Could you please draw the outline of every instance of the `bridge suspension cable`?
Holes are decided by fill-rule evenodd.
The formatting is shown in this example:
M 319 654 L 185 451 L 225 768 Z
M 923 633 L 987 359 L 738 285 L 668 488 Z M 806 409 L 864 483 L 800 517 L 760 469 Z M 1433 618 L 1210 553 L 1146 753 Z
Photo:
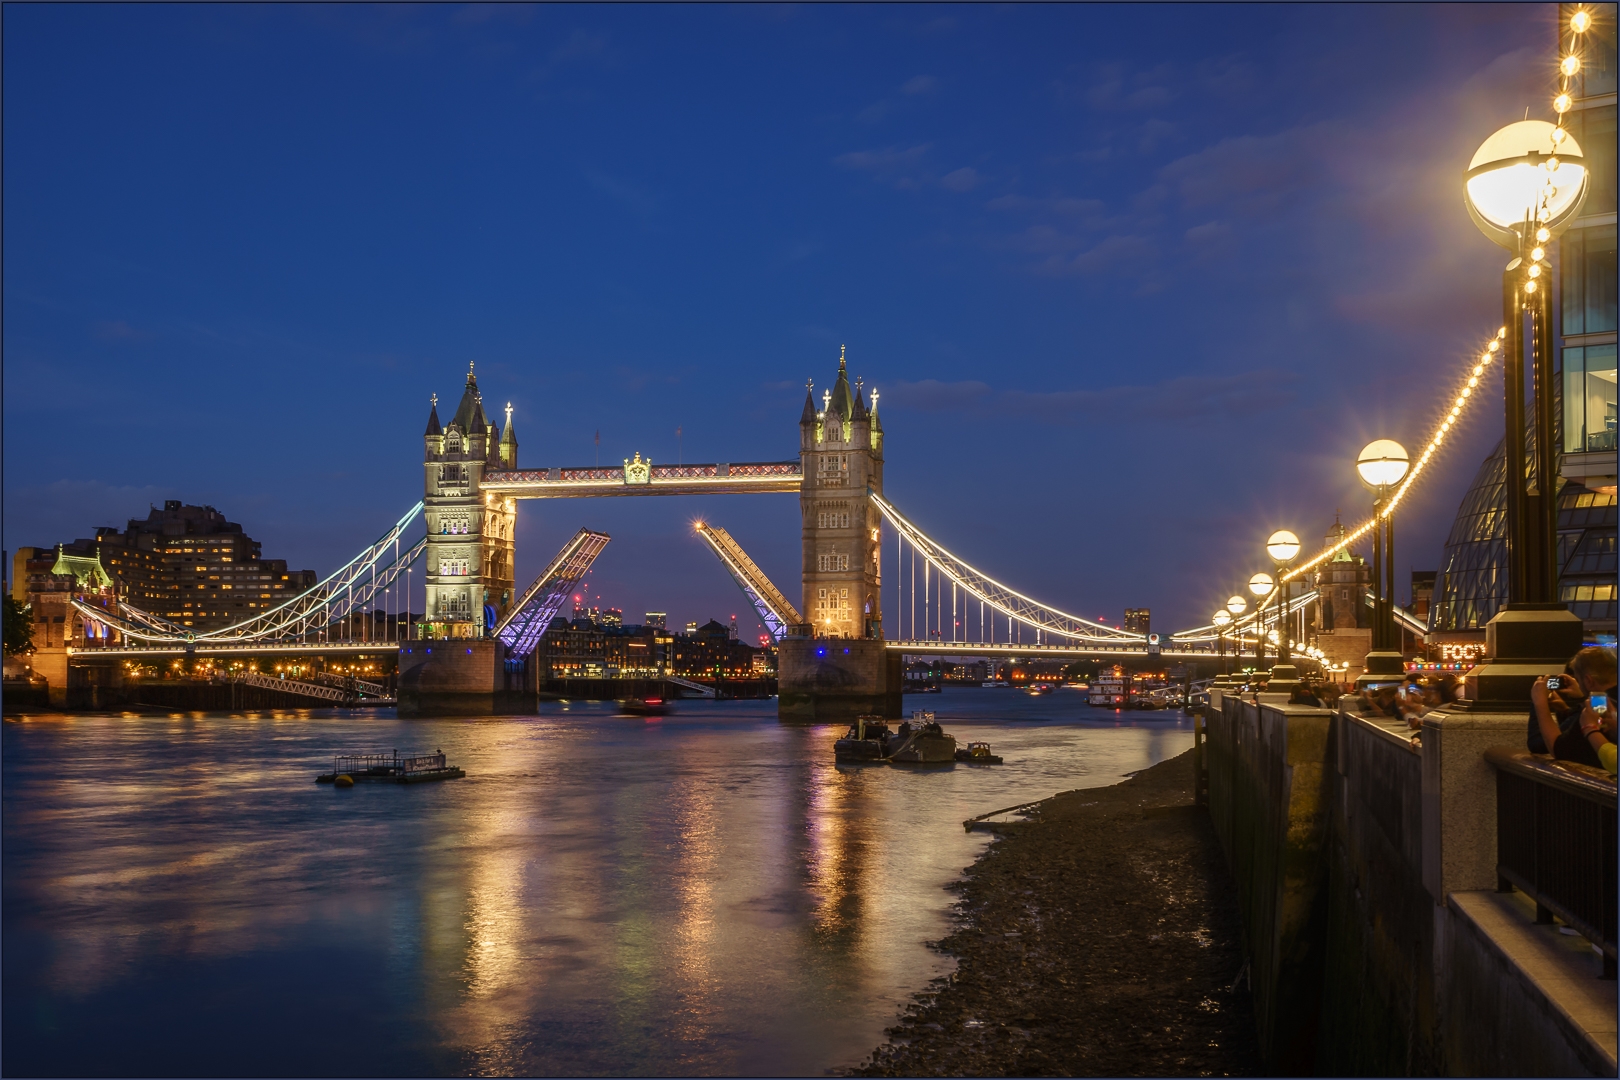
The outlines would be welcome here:
M 116 613 L 75 600 L 74 607 L 87 617 L 116 628 L 128 638 L 145 642 L 226 644 L 301 639 L 352 621 L 359 613 L 374 613 L 378 597 L 389 598 L 394 584 L 426 550 L 425 536 L 401 552 L 399 540 L 424 507 L 419 500 L 392 528 L 339 569 L 309 589 L 264 612 L 237 623 L 209 631 L 195 632 L 168 619 L 121 602 Z
M 526 656 L 532 653 L 565 600 L 610 540 L 609 535 L 582 528 L 561 550 L 528 588 L 521 599 L 495 629 L 495 636 L 505 643 L 509 656 Z
M 1109 626 L 1063 612 L 1012 589 L 967 563 L 927 536 L 882 497 L 871 490 L 868 495 L 897 534 L 896 592 L 898 624 L 904 638 L 904 616 L 909 611 L 912 640 L 968 641 L 972 619 L 969 604 L 978 601 L 979 641 L 994 642 L 999 636 L 998 616 L 1005 619 L 1009 644 L 1026 628 L 1033 631 L 1036 644 L 1049 643 L 1048 636 L 1093 644 L 1146 643 L 1146 635 Z M 923 622 L 921 637 L 918 633 L 916 606 L 917 555 L 922 560 Z M 909 571 L 912 592 L 909 608 L 902 603 L 903 576 Z M 946 608 L 945 585 L 949 583 L 950 626 L 945 626 Z M 904 548 L 909 543 L 913 554 L 909 568 L 905 567 Z
M 736 542 L 725 529 L 699 521 L 695 530 L 708 544 L 749 600 L 774 642 L 780 642 L 786 635 L 790 626 L 802 622 L 799 612 Z

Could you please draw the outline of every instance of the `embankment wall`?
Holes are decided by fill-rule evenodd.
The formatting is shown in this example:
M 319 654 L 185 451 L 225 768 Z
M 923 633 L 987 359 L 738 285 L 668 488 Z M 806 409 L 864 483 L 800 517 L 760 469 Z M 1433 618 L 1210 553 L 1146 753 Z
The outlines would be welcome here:
M 1299 1075 L 1615 1075 L 1613 1056 L 1556 1001 L 1547 978 L 1532 975 L 1486 930 L 1475 913 L 1495 885 L 1495 784 L 1482 747 L 1523 741 L 1523 715 L 1430 714 L 1418 746 L 1403 725 L 1327 710 L 1238 700 L 1218 691 L 1212 695 L 1205 752 L 1210 814 L 1235 880 L 1245 926 L 1260 1048 L 1272 1073 Z

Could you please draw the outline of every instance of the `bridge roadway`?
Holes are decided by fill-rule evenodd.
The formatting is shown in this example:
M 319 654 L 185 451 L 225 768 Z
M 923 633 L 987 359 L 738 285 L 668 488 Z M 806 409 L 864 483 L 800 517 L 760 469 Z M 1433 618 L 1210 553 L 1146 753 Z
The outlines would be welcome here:
M 284 642 L 255 644 L 197 642 L 189 655 L 206 657 L 261 655 L 292 655 L 307 656 L 313 654 L 349 655 L 398 653 L 399 644 L 391 641 L 376 642 L 288 643 Z M 157 657 L 185 657 L 189 652 L 183 644 L 98 648 L 68 648 L 69 662 L 104 657 L 138 658 Z
M 1059 658 L 1153 659 L 1146 645 L 1121 644 L 1116 646 L 962 642 L 931 640 L 885 640 L 887 651 L 911 655 Z M 197 643 L 190 655 L 215 657 L 235 655 L 304 655 L 319 654 L 348 655 L 397 653 L 398 642 L 380 642 L 274 643 L 261 644 Z M 83 660 L 98 657 L 146 658 L 151 657 L 182 657 L 188 653 L 183 645 L 148 645 L 123 648 L 68 649 L 70 659 Z M 1163 648 L 1157 654 L 1158 659 L 1177 660 L 1214 659 L 1215 651 Z
M 484 472 L 479 490 L 522 499 L 666 495 L 775 493 L 800 493 L 803 472 L 799 460 L 772 462 L 657 465 L 641 460 L 638 453 L 636 460 L 617 467 L 558 468 Z
M 886 650 L 906 655 L 975 656 L 1017 658 L 1119 659 L 1212 660 L 1218 655 L 1213 651 L 1162 648 L 1155 654 L 1150 652 L 1147 645 L 1123 644 L 1112 646 L 957 642 L 933 640 L 902 641 L 886 640 Z

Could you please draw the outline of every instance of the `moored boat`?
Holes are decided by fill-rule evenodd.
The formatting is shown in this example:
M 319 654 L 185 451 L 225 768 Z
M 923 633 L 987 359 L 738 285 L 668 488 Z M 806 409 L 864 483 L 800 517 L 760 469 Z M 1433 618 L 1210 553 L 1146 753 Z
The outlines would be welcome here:
M 955 753 L 955 760 L 972 764 L 1002 764 L 1003 760 L 999 755 L 992 754 L 989 742 L 975 741 L 968 743 L 967 748 L 956 748 Z
M 1128 684 L 1125 678 L 1118 676 L 1106 675 L 1091 681 L 1087 702 L 1090 706 L 1111 707 L 1117 708 L 1127 706 Z
M 391 755 L 373 754 L 356 754 L 335 756 L 333 772 L 316 776 L 317 783 L 332 783 L 340 787 L 349 787 L 356 783 L 395 783 L 406 784 L 460 778 L 466 775 L 461 768 L 448 765 L 442 749 L 433 754 L 400 757 L 396 749 Z
M 880 716 L 861 715 L 845 736 L 835 742 L 835 760 L 839 762 L 876 762 L 884 760 L 888 754 L 888 743 L 894 737 Z
M 916 710 L 911 721 L 901 723 L 899 730 L 890 742 L 889 761 L 896 764 L 936 764 L 953 763 L 956 759 L 956 740 L 941 728 L 932 711 Z

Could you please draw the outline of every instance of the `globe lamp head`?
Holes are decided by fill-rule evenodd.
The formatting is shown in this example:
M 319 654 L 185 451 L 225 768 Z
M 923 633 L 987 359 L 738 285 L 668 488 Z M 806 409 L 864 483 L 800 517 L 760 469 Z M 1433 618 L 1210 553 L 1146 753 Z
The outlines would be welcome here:
M 1224 627 L 1230 624 L 1232 620 L 1232 616 L 1225 609 L 1220 609 L 1215 612 L 1212 618 L 1213 625 L 1217 627 Z
M 1276 563 L 1287 563 L 1296 557 L 1301 549 L 1301 545 L 1297 535 L 1287 530 L 1278 530 L 1269 537 L 1266 546 L 1267 552 Z
M 1263 598 L 1269 595 L 1275 587 L 1275 582 L 1271 575 L 1264 572 L 1260 572 L 1253 575 L 1249 580 L 1248 587 L 1251 593 L 1257 597 Z
M 1407 450 L 1394 440 L 1380 439 L 1367 444 L 1358 455 L 1356 466 L 1358 473 L 1365 484 L 1373 489 L 1382 489 L 1398 483 L 1407 473 L 1410 462 Z
M 1507 125 L 1488 137 L 1471 160 L 1465 178 L 1465 201 L 1476 226 L 1491 240 L 1513 252 L 1520 250 L 1523 230 L 1544 227 L 1554 236 L 1578 214 L 1589 187 L 1584 156 L 1577 141 L 1565 131 L 1562 141 L 1554 142 L 1554 132 L 1563 130 L 1544 120 L 1526 120 Z M 1545 221 L 1535 220 L 1542 203 L 1542 189 L 1550 184 L 1553 190 L 1546 204 L 1549 215 Z
M 1247 600 L 1240 595 L 1234 595 L 1228 598 L 1226 606 L 1228 612 L 1233 616 L 1238 616 L 1243 614 L 1247 608 Z

